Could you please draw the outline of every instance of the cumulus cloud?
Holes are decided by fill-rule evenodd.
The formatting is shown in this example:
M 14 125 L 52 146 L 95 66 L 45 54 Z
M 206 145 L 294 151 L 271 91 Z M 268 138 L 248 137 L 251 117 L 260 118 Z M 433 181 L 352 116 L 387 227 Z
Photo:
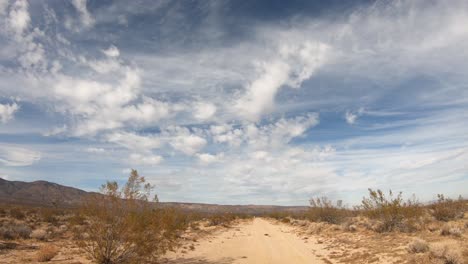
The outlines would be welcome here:
M 6 166 L 27 166 L 31 165 L 41 159 L 41 153 L 39 152 L 20 147 L 12 146 L 10 145 L 0 144 L 0 163 Z
M 14 118 L 14 114 L 18 111 L 20 107 L 15 103 L 11 103 L 13 104 L 0 104 L 0 123 L 6 124 L 4 123 L 6 123 Z
M 199 102 L 194 105 L 194 117 L 197 119 L 201 120 L 205 120 L 210 118 L 213 117 L 216 112 L 217 109 L 216 106 L 212 103 L 203 102 Z
M 247 123 L 239 126 L 221 125 L 214 125 L 210 127 L 209 132 L 213 138 L 214 141 L 218 143 L 225 143 L 233 147 L 238 147 L 242 144 L 246 144 L 250 147 L 258 149 L 263 148 L 277 148 L 286 145 L 294 138 L 302 136 L 309 129 L 319 123 L 319 115 L 316 113 L 308 113 L 289 118 L 281 118 L 270 123 L 262 125 L 258 125 L 254 123 Z
M 175 127 L 168 130 L 169 133 L 172 134 L 169 144 L 175 149 L 187 155 L 193 155 L 197 153 L 204 148 L 207 143 L 206 139 L 203 138 L 190 132 L 188 129 L 180 127 Z
M 200 164 L 204 165 L 208 165 L 213 163 L 221 161 L 224 156 L 224 153 L 220 153 L 215 155 L 208 153 L 202 153 L 195 155 L 198 157 Z

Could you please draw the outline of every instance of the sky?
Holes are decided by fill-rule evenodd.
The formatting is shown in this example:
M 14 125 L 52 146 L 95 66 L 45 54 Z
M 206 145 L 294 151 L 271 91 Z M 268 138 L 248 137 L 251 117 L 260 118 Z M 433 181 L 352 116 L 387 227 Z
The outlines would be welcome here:
M 30 181 L 45 180 L 92 191 L 108 180 L 124 182 L 132 167 L 154 185 L 161 201 L 244 204 L 306 205 L 311 197 L 326 196 L 355 205 L 372 188 L 414 194 L 422 201 L 434 200 L 439 192 L 454 197 L 468 194 L 468 1 L 359 1 L 205 0 L 201 1 L 105 0 L 0 0 L 0 177 L 10 180 Z

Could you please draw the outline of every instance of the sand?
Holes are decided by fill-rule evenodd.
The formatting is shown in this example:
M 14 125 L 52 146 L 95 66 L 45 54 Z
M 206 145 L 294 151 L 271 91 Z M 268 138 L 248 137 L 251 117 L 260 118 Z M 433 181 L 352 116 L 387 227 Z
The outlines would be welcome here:
M 258 264 L 275 264 L 294 263 L 298 264 L 307 263 L 326 263 L 318 256 L 322 251 L 324 246 L 311 239 L 304 240 L 294 234 L 291 226 L 259 218 L 256 218 L 252 221 L 246 222 L 215 235 L 216 236 L 207 237 L 195 244 L 195 250 L 187 249 L 168 255 L 168 263 L 212 263 L 225 264 L 229 263 Z

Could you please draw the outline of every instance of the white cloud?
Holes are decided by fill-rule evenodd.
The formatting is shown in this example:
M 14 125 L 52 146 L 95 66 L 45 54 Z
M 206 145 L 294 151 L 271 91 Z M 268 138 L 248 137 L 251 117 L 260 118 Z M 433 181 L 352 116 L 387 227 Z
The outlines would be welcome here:
M 169 137 L 169 143 L 174 149 L 191 156 L 195 154 L 205 147 L 207 141 L 203 138 L 190 132 L 187 128 L 181 127 L 171 127 L 164 132 L 165 135 Z
M 101 51 L 107 56 L 113 58 L 118 57 L 120 55 L 120 51 L 119 50 L 116 46 L 112 45 L 107 49 Z
M 306 131 L 319 123 L 319 115 L 316 113 L 307 113 L 289 118 L 281 118 L 268 124 L 262 125 L 257 125 L 253 123 L 246 123 L 240 126 L 218 125 L 211 126 L 208 131 L 213 138 L 214 142 L 221 143 L 226 143 L 233 147 L 238 147 L 245 142 L 250 147 L 257 149 L 268 148 L 277 148 L 286 145 L 294 138 L 303 136 Z
M 8 7 L 9 1 L 10 0 L 0 0 L 0 15 L 4 15 L 6 12 Z
M 362 107 L 355 112 L 347 110 L 345 114 L 345 119 L 348 124 L 353 125 L 355 124 L 358 118 L 368 112 Z M 377 114 L 379 113 L 374 113 L 374 115 Z
M 66 125 L 62 125 L 64 126 L 54 127 L 50 130 L 42 134 L 45 136 L 53 136 L 65 133 L 68 129 L 68 126 Z
M 224 156 L 224 153 L 217 154 L 215 155 L 207 153 L 201 153 L 196 155 L 201 163 L 199 164 L 206 165 L 221 161 Z
M 41 159 L 41 153 L 36 151 L 31 150 L 19 147 L 8 145 L 2 144 L 4 145 L 0 145 L 0 163 L 6 166 L 27 166 L 31 165 L 37 161 Z
M 330 47 L 324 43 L 316 42 L 307 42 L 301 45 L 283 45 L 280 49 L 280 57 L 275 60 L 258 64 L 261 72 L 257 79 L 250 83 L 246 89 L 246 93 L 236 102 L 234 108 L 245 118 L 251 121 L 258 121 L 262 115 L 271 112 L 273 109 L 275 97 L 281 87 L 285 85 L 295 88 L 299 88 L 303 81 L 309 79 L 315 71 L 325 63 L 329 57 Z
M 87 147 L 84 151 L 88 153 L 99 154 L 107 153 L 106 152 L 106 150 L 102 148 L 90 147 L 88 149 Z
M 86 28 L 93 26 L 95 22 L 94 18 L 92 17 L 87 8 L 87 0 L 72 0 L 72 3 L 74 7 L 75 7 L 79 14 L 82 25 Z
M 152 166 L 160 164 L 163 160 L 163 157 L 162 157 L 158 155 L 145 155 L 134 153 L 132 154 L 131 154 L 129 158 L 130 158 L 129 163 L 131 163 L 133 165 L 148 165 Z
M 12 5 L 10 9 L 9 16 L 9 20 L 8 20 L 10 28 L 18 35 L 22 35 L 24 32 L 29 26 L 31 19 L 28 11 L 29 5 L 27 1 L 25 0 L 16 0 Z M 6 6 L 3 3 L 2 6 Z
M 196 119 L 203 120 L 209 119 L 215 115 L 217 109 L 215 105 L 211 103 L 201 102 L 199 102 L 194 105 L 194 116 Z
M 2 123 L 4 124 L 13 119 L 14 117 L 15 112 L 17 112 L 20 107 L 15 103 L 11 103 L 13 104 L 0 104 L 0 123 Z
M 146 153 L 151 151 L 151 150 L 159 148 L 161 145 L 161 138 L 149 135 L 138 135 L 133 133 L 125 132 L 115 132 L 110 134 L 106 135 L 105 139 L 106 141 L 120 145 L 130 150 L 137 151 L 141 153 Z
M 355 124 L 356 121 L 358 116 L 356 116 L 358 115 L 349 111 L 348 110 L 345 114 L 345 118 L 347 123 L 351 125 Z

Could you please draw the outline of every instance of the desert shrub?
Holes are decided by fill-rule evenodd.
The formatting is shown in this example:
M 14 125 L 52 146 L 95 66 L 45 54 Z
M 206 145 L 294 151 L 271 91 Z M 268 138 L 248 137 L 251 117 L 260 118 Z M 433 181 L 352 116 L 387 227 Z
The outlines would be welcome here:
M 5 209 L 1 208 L 0 209 L 0 217 L 3 217 L 7 215 L 7 213 Z
M 375 190 L 369 189 L 369 198 L 363 197 L 361 209 L 363 213 L 370 218 L 378 220 L 381 226 L 375 231 L 382 232 L 386 232 L 398 229 L 402 231 L 413 230 L 406 225 L 413 224 L 414 220 L 417 219 L 423 215 L 423 209 L 413 196 L 412 200 L 405 201 L 404 202 L 401 191 L 396 197 L 390 189 L 388 197 L 380 190 Z
M 52 223 L 50 224 L 57 225 L 58 223 L 58 217 L 60 214 L 60 212 L 58 210 L 50 208 L 43 208 L 40 212 L 40 216 L 42 221 L 48 223 Z
M 350 216 L 350 212 L 343 206 L 341 200 L 337 201 L 335 204 L 330 200 L 327 197 L 315 198 L 310 199 L 310 205 L 311 207 L 305 216 L 310 220 L 316 222 L 325 222 L 333 224 L 338 224 L 344 221 L 346 217 Z
M 121 190 L 116 182 L 109 182 L 101 187 L 101 195 L 95 195 L 85 202 L 82 209 L 82 213 L 86 218 L 88 223 L 86 224 L 87 236 L 81 235 L 77 243 L 95 262 L 102 264 L 131 263 L 139 263 L 154 262 L 163 253 L 174 246 L 179 230 L 184 228 L 180 219 L 173 210 L 156 208 L 148 200 L 153 187 L 145 181 L 144 177 L 139 176 L 136 170 L 132 170 L 127 182 Z
M 438 194 L 438 201 L 431 205 L 431 209 L 432 214 L 437 220 L 442 221 L 449 221 L 458 218 L 462 218 L 466 209 L 466 204 L 465 206 L 466 200 L 465 202 L 461 196 L 458 200 L 454 200 L 447 198 L 442 194 Z
M 51 245 L 46 245 L 42 247 L 41 247 L 39 251 L 37 252 L 36 257 L 37 261 L 42 262 L 47 262 L 51 260 L 59 253 L 59 249 L 55 246 Z
M 8 240 L 21 238 L 24 239 L 29 238 L 32 231 L 30 227 L 24 224 L 16 223 L 8 223 L 10 224 L 5 224 L 0 227 L 0 238 Z
M 221 226 L 230 227 L 228 226 L 232 223 L 231 222 L 237 219 L 237 216 L 233 214 L 229 213 L 218 213 L 220 214 L 215 214 L 208 217 L 209 223 L 208 221 L 208 226 Z
M 45 240 L 47 237 L 47 231 L 42 229 L 37 229 L 33 231 L 32 232 L 30 236 L 31 238 L 39 240 Z
M 457 237 L 461 237 L 462 235 L 462 229 L 458 227 L 454 226 L 451 225 L 446 223 L 442 226 L 440 234 L 444 236 L 448 236 L 451 235 Z
M 412 253 L 424 253 L 428 251 L 429 249 L 429 245 L 426 241 L 419 238 L 414 238 L 408 245 L 408 251 Z
M 67 220 L 68 222 L 71 226 L 84 225 L 86 222 L 86 218 L 82 215 L 78 213 L 75 213 Z
M 440 259 L 445 264 L 463 264 L 464 262 L 463 257 L 460 250 L 455 244 L 447 243 L 437 243 L 439 244 L 435 244 L 430 247 L 430 253 L 433 258 Z
M 14 208 L 10 209 L 10 213 L 9 211 L 11 217 L 16 219 L 21 220 L 25 219 L 26 216 L 22 209 L 18 208 Z

